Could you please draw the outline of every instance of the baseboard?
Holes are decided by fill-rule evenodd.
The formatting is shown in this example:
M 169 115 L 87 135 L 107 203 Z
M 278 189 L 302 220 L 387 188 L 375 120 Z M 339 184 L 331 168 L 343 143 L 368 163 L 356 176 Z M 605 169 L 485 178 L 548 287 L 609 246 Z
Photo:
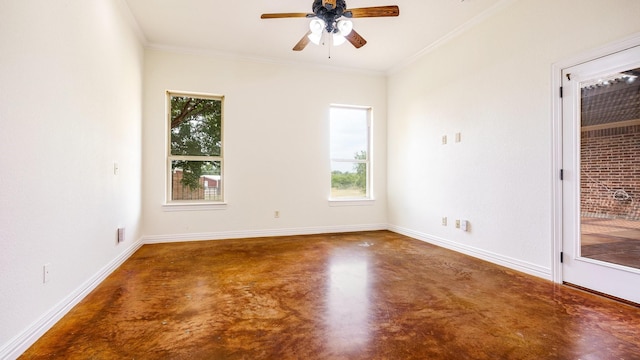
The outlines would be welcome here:
M 387 230 L 387 224 L 362 224 L 358 225 L 330 226 L 275 229 L 249 230 L 237 231 L 229 231 L 202 233 L 194 233 L 144 236 L 142 240 L 144 244 L 165 243 L 195 241 L 218 240 L 244 238 L 249 238 L 279 236 L 309 235 L 313 234 L 334 233 Z
M 56 323 L 92 291 L 108 276 L 140 248 L 143 244 L 140 238 L 122 253 L 106 265 L 79 287 L 41 317 L 24 331 L 16 336 L 0 349 L 0 359 L 16 359 L 34 343 Z
M 515 270 L 548 280 L 553 281 L 551 269 L 527 262 L 523 261 L 499 254 L 465 245 L 431 235 L 393 225 L 388 225 L 388 230 L 426 242 L 467 255 Z
M 298 228 L 233 231 L 202 233 L 195 233 L 164 235 L 156 235 L 143 237 L 143 244 L 215 240 L 279 236 L 308 235 L 312 234 L 335 233 L 366 231 L 388 230 L 464 254 L 548 280 L 552 280 L 551 269 L 527 262 L 469 246 L 464 245 L 423 233 L 393 225 L 381 224 L 363 224 L 361 225 L 354 225 Z

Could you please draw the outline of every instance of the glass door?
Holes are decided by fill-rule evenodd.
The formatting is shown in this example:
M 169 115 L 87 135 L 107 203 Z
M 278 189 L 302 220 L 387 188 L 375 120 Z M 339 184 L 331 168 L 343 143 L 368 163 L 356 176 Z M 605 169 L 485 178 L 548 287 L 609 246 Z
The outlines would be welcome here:
M 564 171 L 563 192 L 563 281 L 634 302 L 640 304 L 640 46 L 639 46 L 563 70 L 563 165 Z

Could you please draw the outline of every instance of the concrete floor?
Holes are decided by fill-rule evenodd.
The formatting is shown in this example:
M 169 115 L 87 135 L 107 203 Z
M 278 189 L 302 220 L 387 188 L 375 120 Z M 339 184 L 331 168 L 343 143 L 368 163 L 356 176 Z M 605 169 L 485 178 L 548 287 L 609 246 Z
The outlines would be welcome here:
M 387 231 L 374 232 L 145 245 L 28 350 L 23 354 L 22 359 L 640 359 L 640 309 L 524 274 Z
M 612 263 L 640 269 L 640 221 L 634 220 L 611 219 L 603 218 L 582 217 L 581 222 L 581 237 L 582 241 L 581 245 L 582 256 Z

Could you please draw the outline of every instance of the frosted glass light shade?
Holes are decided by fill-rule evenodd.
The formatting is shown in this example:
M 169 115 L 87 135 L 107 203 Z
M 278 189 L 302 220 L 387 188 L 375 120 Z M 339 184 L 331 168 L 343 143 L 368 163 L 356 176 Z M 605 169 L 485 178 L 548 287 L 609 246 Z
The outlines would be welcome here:
M 312 33 L 308 35 L 309 40 L 316 45 L 319 45 L 322 36 L 322 32 L 316 33 L 312 32 Z
M 325 25 L 323 21 L 320 19 L 314 19 L 310 21 L 309 27 L 312 33 L 316 34 L 321 34 L 324 29 Z
M 333 34 L 333 45 L 336 46 L 342 45 L 346 40 L 345 37 L 338 33 L 334 33 L 336 34 Z
M 349 20 L 340 20 L 334 25 L 337 31 L 331 34 L 327 34 L 332 36 L 331 40 L 333 46 L 338 46 L 342 44 L 346 41 L 345 36 L 349 35 L 353 28 L 353 23 Z M 319 45 L 322 39 L 326 26 L 325 22 L 322 19 L 316 18 L 311 20 L 309 24 L 309 28 L 311 32 L 308 36 L 309 40 L 314 44 Z
M 353 28 L 353 24 L 351 21 L 347 20 L 341 20 L 337 22 L 337 27 L 339 31 L 339 32 L 343 37 L 349 35 L 351 32 Z

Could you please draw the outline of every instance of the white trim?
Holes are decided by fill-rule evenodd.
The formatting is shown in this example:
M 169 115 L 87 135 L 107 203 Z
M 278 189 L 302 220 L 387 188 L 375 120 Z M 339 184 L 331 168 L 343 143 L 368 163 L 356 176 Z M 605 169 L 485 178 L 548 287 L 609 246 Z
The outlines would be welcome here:
M 126 0 L 119 0 L 118 2 L 124 17 L 143 47 L 147 45 L 148 41 L 138 22 L 130 8 Z
M 562 70 L 568 68 L 578 65 L 618 52 L 640 45 L 640 33 L 637 33 L 620 40 L 589 51 L 584 52 L 570 58 L 559 61 L 553 64 L 551 69 L 552 103 L 552 180 L 552 251 L 551 257 L 552 271 L 552 278 L 555 283 L 563 283 L 562 264 L 560 261 L 559 254 L 563 249 L 562 228 L 563 224 L 562 217 L 562 183 L 559 179 L 559 171 L 563 167 L 562 158 L 562 98 L 560 98 L 559 90 L 562 85 Z
M 188 55 L 193 55 L 232 61 L 238 61 L 276 65 L 282 65 L 290 67 L 297 67 L 306 70 L 314 69 L 330 71 L 337 73 L 350 74 L 360 74 L 374 76 L 385 76 L 385 71 L 363 69 L 359 68 L 332 66 L 314 62 L 295 61 L 283 60 L 284 59 L 242 55 L 235 53 L 225 52 L 199 48 L 194 48 L 174 46 L 156 43 L 148 43 L 144 45 L 146 49 L 164 52 Z
M 587 51 L 566 59 L 560 60 L 553 64 L 553 68 L 561 70 L 567 68 L 582 64 L 614 53 L 623 51 L 634 47 L 640 45 L 640 32 L 639 32 L 619 40 L 591 50 Z
M 14 359 L 18 357 L 32 345 L 45 333 L 101 283 L 114 271 L 121 265 L 144 244 L 140 239 L 123 252 L 107 264 L 75 290 L 44 314 L 24 331 L 17 335 L 7 343 L 0 350 L 0 359 Z
M 227 209 L 228 204 L 223 202 L 211 202 L 207 203 L 170 203 L 161 205 L 163 211 L 167 212 L 188 211 L 200 211 L 219 210 L 223 210 Z
M 331 104 L 329 110 L 330 114 L 329 119 L 330 154 L 329 158 L 331 163 L 331 170 L 329 177 L 331 181 L 329 182 L 330 192 L 332 191 L 333 163 L 342 163 L 365 164 L 365 186 L 366 194 L 362 197 L 329 198 L 329 205 L 332 206 L 332 201 L 367 200 L 373 200 L 372 189 L 373 182 L 372 178 L 373 170 L 373 147 L 372 143 L 373 133 L 372 124 L 373 110 L 371 106 L 345 105 Z M 332 138 L 336 135 L 341 135 L 338 133 L 334 134 L 333 125 L 347 121 L 354 121 L 353 117 L 345 117 L 341 110 L 357 110 L 359 113 L 364 112 L 366 123 L 366 140 L 365 159 L 360 159 L 333 157 L 333 153 Z M 343 205 L 372 205 L 370 204 L 353 202 L 349 204 L 343 202 Z M 355 120 L 359 120 L 359 116 L 355 116 Z
M 330 199 L 329 198 L 328 203 L 330 207 L 356 206 L 370 206 L 375 205 L 375 199 L 368 199 L 362 198 L 364 199 L 345 199 L 341 200 L 337 199 Z
M 217 162 L 220 163 L 220 178 L 218 182 L 220 190 L 220 194 L 223 201 L 225 194 L 225 171 L 224 167 L 225 147 L 225 96 L 220 94 L 189 92 L 170 90 L 165 90 L 165 104 L 166 128 L 165 132 L 166 138 L 166 170 L 165 191 L 166 197 L 164 205 L 172 206 L 173 177 L 174 171 L 172 167 L 172 162 L 180 160 L 187 161 Z M 214 155 L 175 155 L 171 154 L 172 148 L 171 136 L 173 128 L 171 128 L 172 120 L 171 116 L 172 102 L 172 97 L 186 97 L 216 101 L 220 101 L 220 154 L 216 156 Z M 198 206 L 174 207 L 171 211 L 220 209 L 222 202 L 200 200 L 183 202 L 179 200 L 175 203 L 198 204 Z M 207 208 L 201 204 L 210 204 L 214 205 Z
M 548 280 L 551 280 L 551 269 L 540 266 L 535 264 L 477 248 L 461 244 L 431 235 L 393 225 L 389 225 L 388 230 L 448 249 L 483 260 L 515 270 Z
M 492 6 L 479 14 L 468 21 L 430 44 L 415 54 L 405 59 L 387 70 L 386 74 L 391 75 L 397 73 L 423 57 L 468 31 L 477 25 L 483 22 L 494 15 L 513 2 L 518 0 L 502 0 Z
M 551 71 L 552 78 L 551 81 L 552 110 L 551 125 L 552 136 L 551 183 L 551 237 L 552 241 L 550 258 L 552 267 L 552 280 L 557 283 L 562 283 L 562 265 L 560 261 L 560 254 L 563 250 L 562 243 L 562 233 L 563 229 L 562 212 L 562 182 L 560 179 L 560 172 L 563 167 L 562 154 L 562 99 L 560 96 L 560 89 L 562 85 L 562 69 L 566 66 L 559 66 L 559 64 L 553 64 Z
M 280 236 L 308 235 L 315 234 L 343 233 L 348 232 L 371 231 L 387 230 L 387 224 L 362 224 L 360 225 L 329 226 L 298 228 L 270 229 L 235 231 L 228 231 L 205 233 L 195 233 L 145 236 L 143 239 L 143 244 L 167 243 L 197 241 L 218 240 Z

